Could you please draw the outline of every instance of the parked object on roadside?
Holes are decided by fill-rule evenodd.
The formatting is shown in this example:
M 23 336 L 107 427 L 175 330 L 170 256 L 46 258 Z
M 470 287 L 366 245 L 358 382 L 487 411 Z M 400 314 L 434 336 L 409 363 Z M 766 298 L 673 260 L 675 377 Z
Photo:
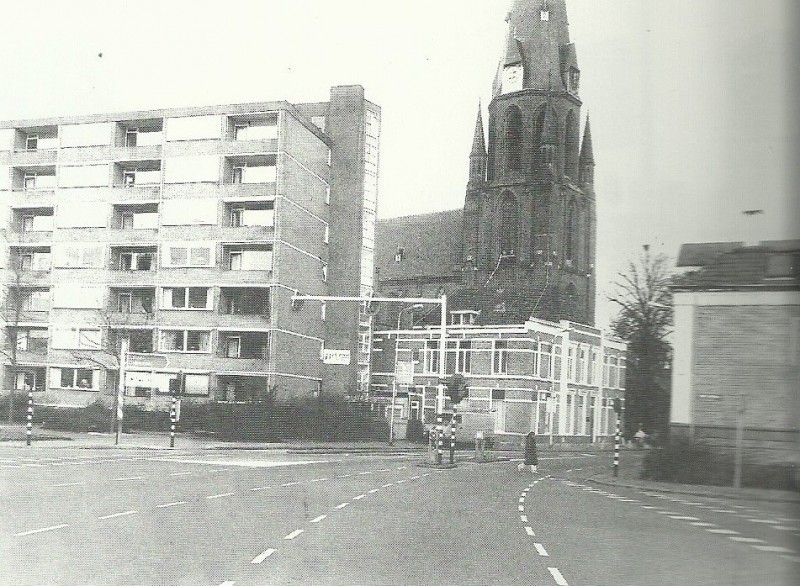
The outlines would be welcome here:
M 538 455 L 536 443 L 536 433 L 531 430 L 526 436 L 523 442 L 524 452 L 524 461 L 518 465 L 519 471 L 523 471 L 527 465 L 533 473 L 538 471 Z

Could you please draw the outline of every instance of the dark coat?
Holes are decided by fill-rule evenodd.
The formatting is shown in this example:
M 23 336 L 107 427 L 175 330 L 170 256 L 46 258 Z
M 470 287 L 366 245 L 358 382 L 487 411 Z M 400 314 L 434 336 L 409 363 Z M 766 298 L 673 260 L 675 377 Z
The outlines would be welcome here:
M 524 459 L 525 465 L 538 465 L 538 456 L 536 442 L 536 436 L 535 432 L 529 432 L 525 438 Z

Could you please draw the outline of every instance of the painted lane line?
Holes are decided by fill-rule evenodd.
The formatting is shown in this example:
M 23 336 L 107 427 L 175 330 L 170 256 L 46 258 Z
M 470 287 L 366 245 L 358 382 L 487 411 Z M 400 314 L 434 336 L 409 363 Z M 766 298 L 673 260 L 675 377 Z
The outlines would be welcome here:
M 222 583 L 218 586 L 234 586 L 236 582 L 232 581 L 226 581 Z
M 552 567 L 548 567 L 548 570 L 551 574 L 556 582 L 557 586 L 569 586 L 566 580 L 557 568 Z
M 121 512 L 103 516 L 98 517 L 98 520 L 102 520 L 120 517 L 126 516 L 133 515 L 137 513 L 138 512 L 134 510 L 130 510 L 130 511 Z
M 771 525 L 771 527 L 777 530 L 788 531 L 797 531 L 798 529 L 797 527 L 780 525 Z
M 695 521 L 699 521 L 699 518 L 690 516 L 672 515 L 670 515 L 669 518 L 677 520 Z
M 430 473 L 425 473 L 421 476 L 425 477 L 430 476 Z
M 528 518 L 527 515 L 521 515 L 520 518 L 523 523 L 527 523 L 528 522 Z
M 620 502 L 632 502 L 636 503 L 641 502 L 641 501 L 634 499 L 629 499 L 624 498 L 620 499 L 617 499 L 619 503 Z
M 691 526 L 704 527 L 714 527 L 717 525 L 716 524 L 708 522 L 694 522 L 690 523 Z
M 757 523 L 774 525 L 779 524 L 779 522 L 775 520 L 767 519 L 749 519 L 750 522 Z
M 408 482 L 408 480 L 406 479 L 402 479 L 395 482 L 398 484 L 400 484 Z
M 156 508 L 168 508 L 185 504 L 187 504 L 187 501 L 176 501 L 174 502 L 157 505 L 156 504 Z
M 543 545 L 539 543 L 534 543 L 534 547 L 536 548 L 538 554 L 542 557 L 549 557 L 549 555 Z
M 397 470 L 402 470 L 407 469 L 407 466 L 400 466 L 402 467 L 398 467 Z
M 315 518 L 316 519 L 311 520 L 311 523 L 318 523 L 323 520 L 328 516 L 324 514 L 322 514 Z
M 254 491 L 259 491 L 271 489 L 273 487 L 269 486 L 261 486 L 263 487 L 258 487 L 252 488 L 249 490 L 256 492 Z
M 275 553 L 277 550 L 273 548 L 269 548 L 254 558 L 251 562 L 251 564 L 260 564 L 266 559 Z
M 342 509 L 348 506 L 350 504 L 346 502 L 340 504 L 335 507 L 337 509 Z
M 302 529 L 297 529 L 284 537 L 283 539 L 286 540 L 292 540 L 294 539 L 302 533 L 305 531 Z
M 339 478 L 349 478 L 355 475 L 351 474 L 348 474 L 346 475 L 341 475 L 337 477 Z
M 716 509 L 712 509 L 712 512 L 718 513 L 733 514 L 739 514 L 735 511 L 729 510 Z
M 206 499 L 210 500 L 222 498 L 230 496 L 232 496 L 236 493 L 230 492 L 226 493 L 224 493 L 213 495 L 207 496 Z
M 528 535 L 531 536 L 535 536 L 535 534 L 533 530 L 530 526 L 525 526 L 525 530 Z
M 752 547 L 760 551 L 777 553 L 781 553 L 792 554 L 796 553 L 795 551 L 785 547 L 765 545 L 753 545 Z
M 191 472 L 174 472 L 176 473 L 172 473 L 169 475 L 175 477 L 179 476 L 183 476 L 190 475 L 193 473 Z
M 361 494 L 354 497 L 353 496 L 353 500 L 360 500 L 366 497 L 368 495 L 364 494 Z
M 642 507 L 640 508 L 647 509 L 656 509 L 656 507 L 649 505 L 642 505 Z
M 524 503 L 525 499 L 524 495 L 523 497 L 520 497 L 519 500 L 520 503 Z
M 39 529 L 32 530 L 18 533 L 15 534 L 15 536 L 19 537 L 56 530 L 62 528 L 67 527 L 67 524 L 61 524 Z
M 382 468 L 384 469 L 379 469 L 375 471 L 377 472 L 389 472 L 392 470 L 389 468 Z
M 374 473 L 371 471 L 365 471 L 363 472 L 359 472 L 358 475 L 366 475 Z
M 393 483 L 386 483 L 388 484 L 384 484 L 380 487 L 382 488 L 386 488 L 391 487 Z
M 780 557 L 788 560 L 793 562 L 800 563 L 800 556 L 792 555 L 788 555 L 782 554 L 784 555 L 780 555 Z
M 414 476 L 410 477 L 410 480 L 415 480 L 421 478 L 421 476 L 419 475 Z
M 728 529 L 707 529 L 706 531 L 710 533 L 724 535 L 737 535 L 741 534 L 737 531 Z
M 747 543 L 765 543 L 765 541 L 757 538 L 745 537 L 729 537 L 730 540 L 738 542 Z
M 524 507 L 523 505 L 519 505 L 518 507 L 518 511 L 523 512 L 524 512 Z
M 658 512 L 657 510 L 657 514 L 667 515 L 669 516 L 673 515 L 677 515 L 678 513 L 670 511 L 659 510 Z
M 314 479 L 308 482 L 312 483 L 316 483 L 325 481 L 329 480 L 326 478 L 317 478 L 319 479 Z
M 113 479 L 115 481 L 120 482 L 127 481 L 144 480 L 144 477 L 140 476 L 136 476 L 134 477 L 125 477 Z
M 368 491 L 368 494 L 374 494 L 380 490 L 379 488 L 375 488 Z
M 63 483 L 51 485 L 54 487 L 59 487 L 76 486 L 81 485 L 84 483 L 82 482 L 70 482 L 66 483 Z
M 295 481 L 293 482 L 289 482 L 279 485 L 282 487 L 286 487 L 298 485 L 301 483 L 299 482 Z

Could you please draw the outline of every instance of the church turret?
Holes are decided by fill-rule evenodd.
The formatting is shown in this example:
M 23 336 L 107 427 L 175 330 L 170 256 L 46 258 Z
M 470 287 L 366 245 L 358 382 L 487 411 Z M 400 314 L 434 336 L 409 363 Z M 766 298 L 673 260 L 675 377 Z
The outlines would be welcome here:
M 484 135 L 484 131 L 480 104 L 479 104 L 472 147 L 470 155 L 469 178 L 470 185 L 483 183 L 486 179 L 487 165 L 488 160 Z
M 594 169 L 595 165 L 594 160 L 591 134 L 589 118 L 587 117 L 580 154 L 580 184 L 594 184 Z

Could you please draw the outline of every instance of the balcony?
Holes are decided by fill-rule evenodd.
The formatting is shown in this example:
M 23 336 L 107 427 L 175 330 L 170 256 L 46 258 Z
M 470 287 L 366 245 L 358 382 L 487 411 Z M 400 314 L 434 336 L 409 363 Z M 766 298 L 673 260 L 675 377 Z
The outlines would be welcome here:
M 263 183 L 230 183 L 222 185 L 222 195 L 224 199 L 249 198 L 264 198 L 275 197 L 277 192 L 277 185 L 275 181 Z
M 50 245 L 53 238 L 53 234 L 52 230 L 48 231 L 23 231 L 12 231 L 7 234 L 9 244 L 21 245 L 30 244 L 37 244 Z
M 161 184 L 136 184 L 131 186 L 115 185 L 113 188 L 113 196 L 115 201 L 124 202 L 151 201 L 160 199 L 161 194 Z
M 16 166 L 27 166 L 50 165 L 56 164 L 58 152 L 54 147 L 49 149 L 23 150 L 15 151 L 11 154 L 10 161 L 11 165 Z
M 49 320 L 49 310 L 24 310 L 20 312 L 19 319 L 19 323 L 47 323 Z M 10 324 L 17 320 L 12 309 L 9 315 L 6 315 L 6 318 Z
M 112 160 L 116 162 L 144 160 L 160 159 L 162 155 L 162 144 L 155 145 L 120 146 L 112 149 L 111 154 Z
M 266 372 L 268 368 L 268 359 L 253 359 L 233 358 L 215 357 L 212 364 L 213 369 L 228 374 L 236 373 L 261 372 Z

